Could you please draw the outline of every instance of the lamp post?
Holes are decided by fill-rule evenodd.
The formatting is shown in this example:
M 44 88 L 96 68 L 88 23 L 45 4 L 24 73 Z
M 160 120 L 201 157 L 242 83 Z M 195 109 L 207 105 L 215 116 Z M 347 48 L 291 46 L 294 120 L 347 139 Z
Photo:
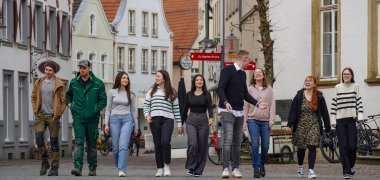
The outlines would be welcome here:
M 202 48 L 204 53 L 209 46 L 210 43 L 211 45 L 212 40 L 211 40 L 207 37 L 204 38 L 204 39 L 199 42 L 199 49 L 202 50 Z M 202 76 L 204 76 L 204 61 L 201 62 L 202 70 Z
M 4 25 L 3 24 L 3 18 L 1 13 L 0 16 L 0 46 L 2 44 L 3 38 L 3 29 L 7 27 Z

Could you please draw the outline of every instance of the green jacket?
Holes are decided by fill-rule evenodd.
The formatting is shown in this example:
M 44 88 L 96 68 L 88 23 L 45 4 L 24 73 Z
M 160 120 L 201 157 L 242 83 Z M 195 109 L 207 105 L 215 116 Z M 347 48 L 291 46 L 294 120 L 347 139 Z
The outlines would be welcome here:
M 90 71 L 89 73 L 90 75 L 89 82 L 85 85 L 78 72 L 77 77 L 73 78 L 70 83 L 69 88 L 66 94 L 66 102 L 71 110 L 72 114 L 74 120 L 79 120 L 83 122 L 99 122 L 100 111 L 106 106 L 107 98 L 105 91 L 105 87 L 103 82 L 99 79 Z

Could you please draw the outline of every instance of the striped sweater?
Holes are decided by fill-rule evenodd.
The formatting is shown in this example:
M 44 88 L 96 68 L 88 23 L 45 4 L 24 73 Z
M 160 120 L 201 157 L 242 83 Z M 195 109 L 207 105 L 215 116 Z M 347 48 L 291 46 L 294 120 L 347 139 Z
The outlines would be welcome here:
M 355 83 L 350 83 L 348 84 L 342 83 L 335 86 L 336 94 L 336 96 L 332 99 L 331 114 L 331 124 L 336 124 L 336 119 L 349 118 L 349 117 L 358 118 L 358 120 L 362 120 L 364 118 L 363 114 L 363 110 L 362 99 L 359 93 L 359 86 Z
M 182 127 L 181 117 L 180 115 L 179 102 L 177 97 L 172 103 L 170 100 L 165 100 L 165 95 L 164 91 L 158 88 L 156 92 L 151 97 L 151 93 L 152 89 L 151 89 L 147 92 L 145 100 L 143 106 L 144 115 L 145 117 L 149 115 L 152 117 L 158 116 L 162 116 L 167 118 L 174 119 L 177 123 L 177 127 Z

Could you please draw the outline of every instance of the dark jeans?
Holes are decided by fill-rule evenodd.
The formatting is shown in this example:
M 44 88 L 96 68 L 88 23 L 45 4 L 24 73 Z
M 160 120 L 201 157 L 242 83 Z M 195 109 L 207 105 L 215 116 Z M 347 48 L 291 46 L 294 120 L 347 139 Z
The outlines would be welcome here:
M 239 168 L 240 160 L 240 153 L 242 138 L 242 129 L 244 121 L 244 117 L 235 117 L 232 113 L 226 112 L 221 112 L 220 115 L 221 115 L 221 119 L 223 131 L 223 140 L 222 157 L 223 163 L 222 161 L 223 168 L 229 168 L 230 161 L 231 163 L 232 170 L 236 168 Z
M 98 121 L 94 122 L 81 122 L 81 120 L 77 120 L 73 119 L 73 125 L 75 136 L 74 160 L 74 168 L 82 170 L 83 166 L 84 144 L 85 140 L 86 141 L 87 147 L 87 160 L 89 168 L 89 170 L 96 170 L 97 166 L 97 150 L 96 148 L 98 136 Z
M 174 120 L 161 116 L 155 116 L 157 117 L 152 117 L 152 122 L 150 123 L 150 127 L 152 134 L 155 147 L 155 156 L 157 168 L 162 168 L 164 167 L 164 163 L 166 164 L 170 164 L 171 158 L 171 139 L 173 131 L 174 125 Z
M 252 165 L 255 171 L 260 170 L 260 167 L 266 163 L 268 154 L 269 146 L 270 133 L 269 122 L 267 121 L 262 121 L 251 119 L 250 118 L 247 122 L 247 126 L 249 131 L 252 143 L 251 151 L 252 151 L 251 155 L 252 161 Z M 261 153 L 259 151 L 261 145 Z M 261 144 L 260 143 L 261 140 Z
M 185 167 L 191 171 L 197 174 L 202 174 L 205 167 L 208 153 L 208 135 L 209 133 L 208 118 L 206 113 L 193 113 L 191 112 L 188 117 L 186 121 L 186 129 L 188 140 L 187 159 Z
M 309 169 L 314 169 L 314 167 L 316 159 L 316 146 L 310 146 L 310 145 L 307 147 L 309 152 L 308 153 L 308 161 Z M 306 149 L 298 149 L 297 154 L 298 165 L 303 165 L 304 161 L 305 153 Z
M 343 174 L 350 174 L 351 172 L 351 168 L 353 168 L 355 164 L 356 155 L 357 141 L 357 137 L 356 120 L 353 118 L 344 118 L 342 119 L 337 119 L 336 132 L 337 132 L 338 142 L 340 153 L 340 157 L 343 168 Z

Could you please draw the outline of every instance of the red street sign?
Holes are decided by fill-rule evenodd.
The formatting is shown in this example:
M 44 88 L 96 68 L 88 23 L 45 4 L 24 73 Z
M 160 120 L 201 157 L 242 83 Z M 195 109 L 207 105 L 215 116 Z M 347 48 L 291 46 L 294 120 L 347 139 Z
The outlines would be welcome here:
M 256 62 L 249 62 L 249 63 L 245 69 L 243 70 L 255 70 L 256 68 Z M 224 62 L 224 67 L 228 66 L 233 64 L 235 62 Z
M 195 52 L 191 52 L 190 55 L 190 59 L 196 61 L 220 61 L 221 57 L 221 53 L 207 53 Z

